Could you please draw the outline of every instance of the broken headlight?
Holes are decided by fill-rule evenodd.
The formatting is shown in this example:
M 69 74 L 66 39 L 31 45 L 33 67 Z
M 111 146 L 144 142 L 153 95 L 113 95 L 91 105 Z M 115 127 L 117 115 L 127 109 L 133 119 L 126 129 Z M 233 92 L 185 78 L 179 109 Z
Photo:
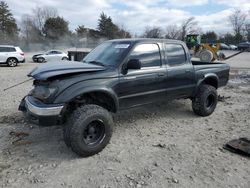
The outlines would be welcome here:
M 50 87 L 42 85 L 43 86 L 34 86 L 36 87 L 32 90 L 31 91 L 29 95 L 31 95 L 36 98 L 41 100 L 45 100 L 52 96 L 52 95 L 56 93 L 57 89 L 56 87 Z

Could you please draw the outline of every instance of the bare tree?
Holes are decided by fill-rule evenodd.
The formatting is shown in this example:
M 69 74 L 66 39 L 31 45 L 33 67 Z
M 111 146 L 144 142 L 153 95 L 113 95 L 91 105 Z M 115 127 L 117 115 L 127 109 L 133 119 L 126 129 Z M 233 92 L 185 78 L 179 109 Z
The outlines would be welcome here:
M 142 37 L 149 38 L 162 38 L 162 31 L 160 27 L 155 27 L 149 28 L 151 27 L 146 27 L 144 33 L 143 32 Z
M 180 36 L 181 40 L 185 41 L 184 40 L 186 35 L 189 34 L 195 34 L 199 31 L 197 31 L 198 29 L 197 25 L 198 23 L 195 19 L 194 17 L 191 17 L 187 19 L 182 22 L 180 34 L 181 38 Z
M 242 33 L 244 25 L 245 25 L 245 23 L 247 15 L 240 10 L 236 9 L 235 10 L 229 17 L 229 20 L 232 26 L 236 36 L 237 35 L 238 35 Z
M 179 29 L 177 25 L 169 25 L 168 27 L 167 25 L 165 38 L 170 39 L 179 39 L 180 37 L 180 27 Z
M 33 10 L 33 18 L 34 24 L 40 32 L 42 35 L 42 31 L 45 23 L 48 18 L 54 18 L 58 16 L 58 12 L 57 9 L 56 9 L 52 7 L 45 6 L 43 7 L 37 7 L 34 9 Z
M 24 14 L 21 19 L 21 23 L 20 27 L 22 36 L 28 40 L 31 40 L 37 38 L 40 33 L 38 32 L 40 32 L 36 26 L 34 22 L 34 20 L 32 16 L 28 14 Z
M 22 17 L 21 24 L 21 32 L 23 36 L 23 37 L 27 44 L 28 44 L 28 43 L 30 40 L 30 36 L 32 28 L 33 22 L 33 20 L 31 16 L 26 14 L 27 15 L 23 15 Z
M 248 24 L 245 24 L 245 28 L 244 28 L 246 35 L 247 40 L 250 41 L 250 23 L 246 23 Z
M 25 42 L 27 48 L 29 48 L 29 44 L 32 42 L 39 42 L 40 40 L 40 32 L 36 27 L 34 24 L 34 21 L 32 16 L 27 14 L 22 16 L 21 25 L 21 35 L 23 39 Z

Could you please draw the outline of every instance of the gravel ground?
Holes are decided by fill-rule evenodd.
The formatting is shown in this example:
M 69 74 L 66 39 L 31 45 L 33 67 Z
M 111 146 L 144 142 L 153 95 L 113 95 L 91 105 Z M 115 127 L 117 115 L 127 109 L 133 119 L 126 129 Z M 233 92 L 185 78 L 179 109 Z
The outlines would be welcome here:
M 21 113 L 16 110 L 22 98 L 31 88 L 32 81 L 4 92 L 2 89 L 27 79 L 26 74 L 38 64 L 26 63 L 14 68 L 0 67 L 1 90 L 0 95 L 1 106 L 0 113 L 0 187 L 99 187 L 103 188 L 112 187 L 228 187 L 250 187 L 250 159 L 245 157 L 225 151 L 222 147 L 227 141 L 237 138 L 250 136 L 250 74 L 243 72 L 233 74 L 240 74 L 235 78 L 231 79 L 228 85 L 218 91 L 220 95 L 225 96 L 225 102 L 219 102 L 215 111 L 211 116 L 203 118 L 195 115 L 191 109 L 191 102 L 187 100 L 179 100 L 168 103 L 155 104 L 141 108 L 120 112 L 114 116 L 115 122 L 114 133 L 110 144 L 100 153 L 90 158 L 79 158 L 65 146 L 62 137 L 62 130 L 60 126 L 48 127 L 40 127 L 25 121 Z M 10 135 L 11 131 L 24 132 L 29 135 Z

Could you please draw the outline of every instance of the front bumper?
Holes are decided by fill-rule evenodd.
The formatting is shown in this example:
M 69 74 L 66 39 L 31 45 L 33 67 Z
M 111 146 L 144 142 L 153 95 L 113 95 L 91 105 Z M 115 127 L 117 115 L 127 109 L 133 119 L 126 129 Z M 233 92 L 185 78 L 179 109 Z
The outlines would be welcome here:
M 37 99 L 31 96 L 26 96 L 21 102 L 19 106 L 19 110 L 25 112 L 27 116 L 32 118 L 33 119 L 39 119 L 40 122 L 40 120 L 53 119 L 55 123 L 58 120 L 62 117 L 62 113 L 64 108 L 64 104 L 45 104 L 40 101 Z

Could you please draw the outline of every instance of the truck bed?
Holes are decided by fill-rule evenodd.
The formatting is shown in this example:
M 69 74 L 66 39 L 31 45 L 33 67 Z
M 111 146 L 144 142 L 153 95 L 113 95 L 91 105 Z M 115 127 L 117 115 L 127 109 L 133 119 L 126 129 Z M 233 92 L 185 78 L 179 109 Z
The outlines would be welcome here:
M 220 62 L 214 63 L 209 63 L 198 61 L 191 61 L 194 67 L 195 72 L 198 79 L 203 77 L 205 74 L 209 72 L 211 74 L 216 74 L 218 78 L 219 84 L 218 82 L 218 87 L 226 85 L 227 82 L 229 77 L 230 66 L 228 64 L 224 63 L 218 63 Z

